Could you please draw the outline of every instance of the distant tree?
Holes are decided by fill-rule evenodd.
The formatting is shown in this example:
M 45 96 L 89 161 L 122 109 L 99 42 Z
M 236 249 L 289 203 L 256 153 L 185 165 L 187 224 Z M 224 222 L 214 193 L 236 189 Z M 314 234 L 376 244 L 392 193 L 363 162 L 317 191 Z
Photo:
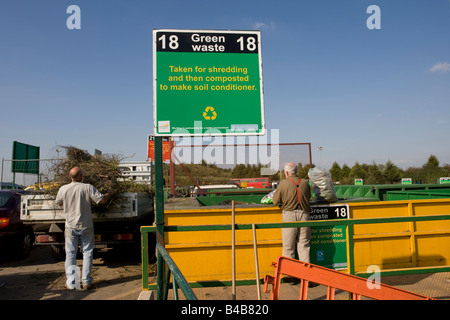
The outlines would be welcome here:
M 432 155 L 431 154 L 427 161 L 427 163 L 423 165 L 424 170 L 425 169 L 436 170 L 439 168 L 439 161 L 436 156 Z
M 415 183 L 424 183 L 425 178 L 423 173 L 423 169 L 422 168 L 410 167 L 403 171 L 402 179 L 403 178 L 411 178 L 414 184 Z
M 340 181 L 342 178 L 342 170 L 338 163 L 336 162 L 334 162 L 331 169 L 330 168 L 330 172 L 332 176 L 333 181 L 336 182 Z
M 352 168 L 350 172 L 350 176 L 355 179 L 365 179 L 367 175 L 367 169 L 364 167 L 366 166 L 360 165 L 357 161 Z
M 350 167 L 346 164 L 344 162 L 344 164 L 341 169 L 342 178 L 343 177 L 349 177 L 350 175 L 350 171 L 351 171 Z
M 449 164 L 445 164 L 447 165 L 444 165 L 442 169 L 443 173 L 443 174 L 445 177 L 449 177 L 450 175 L 450 166 Z
M 341 178 L 340 183 L 343 184 L 353 184 L 353 180 L 351 176 L 350 175 L 351 170 L 349 166 L 348 165 L 344 163 L 344 164 L 341 168 Z
M 247 164 L 246 169 L 246 178 L 253 178 L 260 177 L 261 168 L 261 164 L 255 165 L 253 165 Z
M 450 164 L 447 164 L 441 167 L 439 161 L 436 156 L 431 155 L 423 166 L 418 168 L 412 167 L 403 170 L 398 167 L 390 160 L 385 164 L 376 164 L 374 161 L 371 165 L 356 163 L 351 169 L 346 163 L 341 168 L 338 163 L 334 162 L 330 170 L 332 177 L 335 182 L 339 181 L 342 184 L 354 184 L 354 179 L 359 178 L 364 179 L 364 184 L 370 184 L 399 183 L 402 178 L 412 178 L 413 183 L 436 183 L 439 177 L 450 177 Z
M 244 164 L 238 164 L 233 168 L 232 173 L 232 177 L 235 178 L 241 178 L 245 177 L 246 172 L 246 168 Z
M 393 162 L 389 161 L 386 164 L 384 169 L 382 173 L 386 183 L 395 183 L 400 181 L 402 176 L 402 172 Z
M 436 182 L 439 177 L 444 175 L 444 170 L 442 170 L 439 166 L 439 161 L 436 156 L 432 155 L 430 155 L 427 162 L 423 165 L 422 170 L 423 168 L 423 176 L 426 184 L 427 183 L 436 183 Z
M 381 184 L 385 183 L 385 180 L 382 171 L 384 167 L 373 162 L 372 164 L 368 166 L 368 175 L 366 179 L 365 183 L 370 184 Z

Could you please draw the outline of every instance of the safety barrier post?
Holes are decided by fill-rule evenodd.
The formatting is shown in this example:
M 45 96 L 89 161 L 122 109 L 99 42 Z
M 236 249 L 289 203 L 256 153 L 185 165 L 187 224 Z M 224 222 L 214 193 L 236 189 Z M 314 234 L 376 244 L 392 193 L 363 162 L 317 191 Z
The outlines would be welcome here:
M 142 267 L 142 287 L 145 291 L 149 289 L 148 280 L 149 269 L 148 250 L 148 233 L 146 232 L 142 232 L 141 230 L 141 247 Z
M 346 227 L 347 239 L 347 263 L 348 273 L 354 276 L 355 272 L 354 251 L 353 228 L 353 225 L 349 223 Z
M 154 149 L 155 147 L 155 204 L 156 214 L 155 219 L 156 227 L 157 241 L 164 244 L 164 216 L 163 173 L 163 158 L 162 141 L 162 137 L 158 136 L 155 136 Z M 162 259 L 160 251 L 157 251 L 157 261 L 158 265 L 157 274 L 157 284 L 158 288 L 157 293 L 157 300 L 162 299 L 161 295 L 164 290 L 164 275 L 166 267 L 165 268 L 164 260 Z
M 236 272 L 235 251 L 235 203 L 233 199 L 232 201 L 232 225 L 231 223 L 232 229 L 232 300 L 236 300 Z

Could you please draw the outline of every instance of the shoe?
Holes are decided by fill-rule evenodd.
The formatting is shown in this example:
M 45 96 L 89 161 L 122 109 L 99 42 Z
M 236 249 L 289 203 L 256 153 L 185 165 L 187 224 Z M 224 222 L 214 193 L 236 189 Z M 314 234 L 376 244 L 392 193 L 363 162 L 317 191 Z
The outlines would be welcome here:
M 94 288 L 93 284 L 83 284 L 82 287 L 83 290 L 89 290 Z
M 65 287 L 66 289 L 71 290 L 75 290 L 75 287 L 69 287 L 66 282 Z

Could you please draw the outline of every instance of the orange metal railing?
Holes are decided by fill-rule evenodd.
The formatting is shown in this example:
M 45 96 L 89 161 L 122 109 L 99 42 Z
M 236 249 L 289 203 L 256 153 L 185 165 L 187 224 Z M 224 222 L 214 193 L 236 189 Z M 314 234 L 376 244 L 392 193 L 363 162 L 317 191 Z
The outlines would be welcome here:
M 327 300 L 334 300 L 336 288 L 351 293 L 354 300 L 360 300 L 362 296 L 378 300 L 436 300 L 432 298 L 379 283 L 372 283 L 372 286 L 367 285 L 369 280 L 345 273 L 285 257 L 279 256 L 273 265 L 275 266 L 274 277 L 266 275 L 264 281 L 264 292 L 267 293 L 268 285 L 272 284 L 271 296 L 271 300 L 278 300 L 282 275 L 284 275 L 300 279 L 300 287 L 299 300 L 306 300 L 307 298 L 309 283 L 315 283 L 327 286 Z

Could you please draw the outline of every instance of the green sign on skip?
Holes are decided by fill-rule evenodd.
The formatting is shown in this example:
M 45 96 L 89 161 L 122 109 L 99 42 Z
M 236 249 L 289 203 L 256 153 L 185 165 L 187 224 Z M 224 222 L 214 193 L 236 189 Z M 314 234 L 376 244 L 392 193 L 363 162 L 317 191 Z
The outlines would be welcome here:
M 257 31 L 177 30 L 153 30 L 154 116 L 154 134 L 161 136 L 237 135 L 257 135 L 265 133 L 260 32 Z
M 331 226 L 315 227 L 311 227 L 310 253 L 311 263 L 332 269 L 347 269 L 347 249 L 346 245 L 347 241 L 345 225 L 329 225 Z M 349 208 L 348 204 L 343 204 L 341 205 L 315 205 L 311 206 L 310 220 L 349 219 Z

